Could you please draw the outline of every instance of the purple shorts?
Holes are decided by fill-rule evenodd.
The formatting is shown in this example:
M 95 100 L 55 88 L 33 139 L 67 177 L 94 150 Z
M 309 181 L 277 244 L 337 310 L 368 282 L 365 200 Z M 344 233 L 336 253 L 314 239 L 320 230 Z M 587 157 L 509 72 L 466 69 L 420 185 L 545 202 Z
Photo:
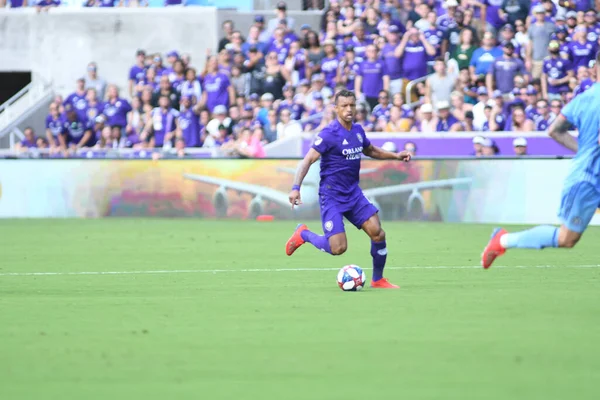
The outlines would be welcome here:
M 345 232 L 343 216 L 359 230 L 368 219 L 379 211 L 364 195 L 361 190 L 358 190 L 355 196 L 353 196 L 351 201 L 341 203 L 329 195 L 319 195 L 320 207 L 323 232 L 327 238 L 339 233 Z

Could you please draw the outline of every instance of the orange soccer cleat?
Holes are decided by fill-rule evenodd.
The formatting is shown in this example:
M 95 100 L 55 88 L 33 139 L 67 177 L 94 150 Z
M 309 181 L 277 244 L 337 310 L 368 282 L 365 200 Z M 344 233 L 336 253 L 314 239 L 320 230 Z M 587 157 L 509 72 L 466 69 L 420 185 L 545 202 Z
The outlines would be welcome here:
M 309 228 L 304 224 L 299 224 L 293 234 L 288 240 L 286 244 L 286 255 L 290 256 L 302 245 L 306 242 L 302 239 L 301 232 L 306 230 Z
M 500 228 L 496 228 L 493 232 L 490 240 L 484 250 L 482 254 L 481 264 L 483 268 L 488 269 L 492 264 L 496 258 L 504 254 L 506 250 L 502 247 L 500 243 L 500 239 L 507 231 Z
M 390 289 L 397 289 L 401 288 L 397 285 L 392 284 L 386 279 L 388 278 L 382 278 L 376 281 L 371 281 L 371 288 Z

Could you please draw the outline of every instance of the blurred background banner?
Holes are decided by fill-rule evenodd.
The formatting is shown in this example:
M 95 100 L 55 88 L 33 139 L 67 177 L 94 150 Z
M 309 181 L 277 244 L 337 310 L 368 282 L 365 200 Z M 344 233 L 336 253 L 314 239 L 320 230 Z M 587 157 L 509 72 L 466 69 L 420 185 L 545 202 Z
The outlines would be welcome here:
M 302 187 L 303 206 L 293 212 L 286 200 L 298 160 L 128 160 L 1 160 L 0 165 L 0 217 L 120 217 L 124 216 L 159 217 L 184 217 L 252 219 L 261 214 L 270 214 L 279 219 L 318 220 L 318 163 L 313 166 Z M 409 163 L 364 160 L 362 165 L 361 184 L 366 196 L 379 207 L 384 220 L 417 220 L 488 223 L 558 223 L 556 215 L 559 204 L 563 178 L 568 170 L 569 160 L 419 160 Z

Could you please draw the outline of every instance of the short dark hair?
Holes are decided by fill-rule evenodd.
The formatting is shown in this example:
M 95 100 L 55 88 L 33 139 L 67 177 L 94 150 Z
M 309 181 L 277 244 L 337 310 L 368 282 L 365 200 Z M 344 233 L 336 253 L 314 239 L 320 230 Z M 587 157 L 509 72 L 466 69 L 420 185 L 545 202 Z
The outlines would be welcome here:
M 441 62 L 445 64 L 445 61 L 443 57 L 436 57 L 434 61 L 437 62 Z
M 356 96 L 354 92 L 350 90 L 344 89 L 342 89 L 335 94 L 334 102 L 337 104 L 338 98 L 343 97 L 351 97 L 355 99 L 356 101 Z

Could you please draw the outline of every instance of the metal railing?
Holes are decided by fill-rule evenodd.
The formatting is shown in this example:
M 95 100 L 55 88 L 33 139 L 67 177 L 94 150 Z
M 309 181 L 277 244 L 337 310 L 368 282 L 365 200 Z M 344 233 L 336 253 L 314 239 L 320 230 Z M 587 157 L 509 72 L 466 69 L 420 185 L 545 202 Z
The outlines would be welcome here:
M 419 101 L 413 102 L 412 101 L 412 91 L 416 84 L 426 81 L 427 79 L 430 75 L 426 75 L 426 76 L 410 81 L 406 86 L 405 91 L 405 104 L 411 107 L 412 108 L 419 104 Z
M 52 96 L 51 86 L 40 81 L 34 81 L 24 87 L 0 106 L 0 138 L 14 131 L 14 128 L 32 113 L 35 111 L 35 106 Z

